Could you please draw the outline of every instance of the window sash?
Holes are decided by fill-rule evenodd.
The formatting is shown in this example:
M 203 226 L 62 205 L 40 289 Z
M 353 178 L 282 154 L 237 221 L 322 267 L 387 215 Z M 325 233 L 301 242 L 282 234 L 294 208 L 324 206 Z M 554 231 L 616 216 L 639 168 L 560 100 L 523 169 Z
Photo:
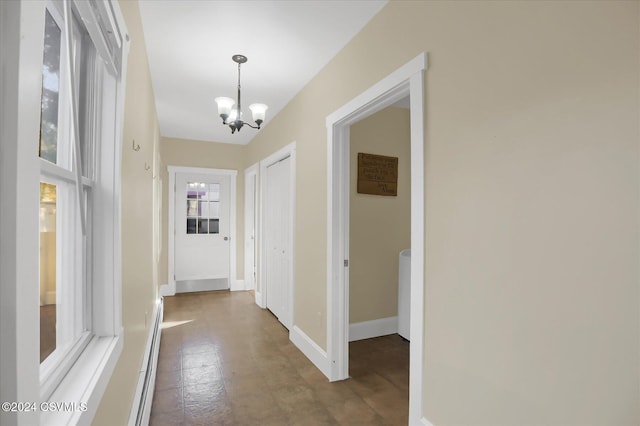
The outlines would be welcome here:
M 43 397 L 55 389 L 57 378 L 64 376 L 89 340 L 90 334 L 85 320 L 86 314 L 88 280 L 86 273 L 86 267 L 89 256 L 85 239 L 81 235 L 77 219 L 79 212 L 75 195 L 75 182 L 68 179 L 62 179 L 46 173 L 41 173 L 41 181 L 56 185 L 57 200 L 56 205 L 56 306 L 56 348 L 40 365 L 40 373 Z M 41 161 L 46 164 L 46 160 Z

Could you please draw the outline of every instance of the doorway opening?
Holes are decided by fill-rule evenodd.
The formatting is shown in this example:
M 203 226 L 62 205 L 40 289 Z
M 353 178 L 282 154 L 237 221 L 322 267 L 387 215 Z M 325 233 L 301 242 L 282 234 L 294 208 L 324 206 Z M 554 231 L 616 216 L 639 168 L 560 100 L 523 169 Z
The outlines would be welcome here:
M 409 251 L 411 244 L 410 214 L 411 210 L 410 159 L 410 121 L 409 98 L 406 98 L 351 125 L 350 130 L 349 285 L 349 377 L 355 381 L 373 380 L 383 388 L 389 399 L 394 401 L 394 411 L 399 422 L 407 424 L 408 418 L 409 358 L 409 334 L 399 328 L 409 321 L 408 295 L 409 281 L 404 279 L 404 258 L 400 253 Z
M 349 272 L 349 377 L 357 383 L 375 382 L 377 388 L 383 389 L 399 423 L 408 424 L 409 356 L 410 346 L 408 333 L 400 334 L 400 324 L 409 319 L 409 310 L 404 301 L 404 283 L 400 281 L 401 252 L 408 251 L 411 244 L 410 214 L 411 208 L 410 173 L 410 120 L 409 99 L 408 97 L 351 125 L 350 129 Z
M 349 375 L 349 241 L 350 126 L 355 123 L 409 96 L 410 102 L 410 153 L 411 211 L 410 215 L 412 260 L 410 270 L 410 341 L 409 424 L 420 424 L 422 416 L 423 373 L 424 283 L 424 72 L 427 67 L 427 56 L 424 52 L 327 117 L 328 139 L 328 188 L 327 261 L 328 265 L 327 302 L 327 328 L 328 332 L 327 353 L 329 364 L 329 379 L 333 381 L 347 379 Z

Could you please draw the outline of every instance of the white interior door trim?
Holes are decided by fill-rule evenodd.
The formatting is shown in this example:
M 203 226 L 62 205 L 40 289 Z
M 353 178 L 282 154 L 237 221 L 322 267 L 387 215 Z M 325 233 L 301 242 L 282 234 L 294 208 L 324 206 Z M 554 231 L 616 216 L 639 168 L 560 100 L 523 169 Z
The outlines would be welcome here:
M 421 424 L 423 416 L 422 412 L 424 343 L 424 131 L 424 72 L 427 67 L 427 53 L 422 53 L 327 117 L 326 122 L 328 132 L 327 159 L 328 173 L 327 224 L 327 354 L 330 367 L 329 380 L 334 381 L 348 378 L 349 283 L 348 278 L 349 221 L 349 127 L 354 123 L 384 108 L 409 95 L 410 99 L 411 146 L 411 239 L 412 261 L 411 265 L 410 366 L 409 424 Z
M 263 260 L 266 249 L 264 246 L 264 201 L 266 197 L 267 181 L 267 175 L 266 171 L 267 167 L 289 156 L 291 160 L 290 165 L 290 207 L 291 229 L 289 235 L 290 240 L 289 243 L 291 256 L 290 269 L 291 285 L 288 293 L 288 299 L 290 318 L 284 321 L 290 325 L 290 331 L 293 327 L 294 323 L 294 309 L 295 267 L 295 234 L 295 216 L 296 194 L 295 190 L 296 164 L 296 142 L 294 141 L 287 145 L 260 161 L 260 199 L 259 203 L 260 207 L 260 216 L 258 229 L 259 235 L 259 243 L 258 266 L 259 270 L 258 279 L 259 283 L 258 288 L 255 293 L 256 304 L 262 308 L 266 308 L 267 303 L 266 294 L 268 290 L 265 287 L 266 268 Z
M 258 219 L 259 217 L 258 212 L 259 200 L 258 192 L 259 164 L 255 163 L 244 171 L 245 187 L 245 193 L 244 236 L 245 240 L 244 261 L 244 276 L 245 290 L 257 290 L 257 284 L 253 279 L 253 269 L 257 259 L 257 250 L 254 250 L 255 257 L 251 263 L 251 256 L 247 256 L 247 248 L 254 247 L 259 243 L 258 238 Z M 254 234 L 254 241 L 251 240 L 251 234 L 252 230 Z M 257 266 L 255 279 L 257 280 Z
M 236 238 L 237 234 L 236 223 L 236 186 L 237 170 L 204 168 L 177 166 L 168 165 L 167 168 L 169 176 L 169 180 L 168 193 L 169 197 L 168 212 L 168 284 L 165 289 L 163 285 L 160 292 L 162 296 L 172 296 L 176 294 L 175 263 L 175 191 L 176 173 L 182 173 L 225 175 L 230 176 L 230 204 L 229 208 L 230 216 L 230 245 L 229 268 L 229 285 L 232 290 L 236 288 Z

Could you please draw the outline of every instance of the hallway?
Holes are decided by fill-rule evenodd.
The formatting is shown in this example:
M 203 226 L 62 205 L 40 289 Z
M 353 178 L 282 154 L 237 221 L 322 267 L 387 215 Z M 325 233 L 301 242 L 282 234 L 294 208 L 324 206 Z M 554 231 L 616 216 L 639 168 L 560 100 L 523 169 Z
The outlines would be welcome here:
M 288 340 L 288 332 L 269 311 L 261 309 L 254 304 L 253 292 L 216 292 L 183 294 L 164 298 L 164 318 L 155 389 L 150 422 L 151 426 L 187 424 L 224 425 L 406 425 L 408 421 L 408 380 L 409 344 L 397 335 L 359 341 L 350 343 L 350 380 L 332 383 Z

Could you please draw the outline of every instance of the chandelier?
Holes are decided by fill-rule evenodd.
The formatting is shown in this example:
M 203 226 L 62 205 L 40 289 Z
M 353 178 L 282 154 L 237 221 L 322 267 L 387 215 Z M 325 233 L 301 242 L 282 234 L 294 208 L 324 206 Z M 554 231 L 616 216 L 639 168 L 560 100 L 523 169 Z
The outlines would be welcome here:
M 251 110 L 253 119 L 257 126 L 254 126 L 242 120 L 241 97 L 240 70 L 241 64 L 247 63 L 247 56 L 237 54 L 232 56 L 232 60 L 238 64 L 237 106 L 234 108 L 235 101 L 227 97 L 218 97 L 214 99 L 218 107 L 218 113 L 222 119 L 224 125 L 228 125 L 231 129 L 231 133 L 239 132 L 244 125 L 248 126 L 255 129 L 259 129 L 265 118 L 265 113 L 269 106 L 259 103 L 252 104 L 248 107 Z

